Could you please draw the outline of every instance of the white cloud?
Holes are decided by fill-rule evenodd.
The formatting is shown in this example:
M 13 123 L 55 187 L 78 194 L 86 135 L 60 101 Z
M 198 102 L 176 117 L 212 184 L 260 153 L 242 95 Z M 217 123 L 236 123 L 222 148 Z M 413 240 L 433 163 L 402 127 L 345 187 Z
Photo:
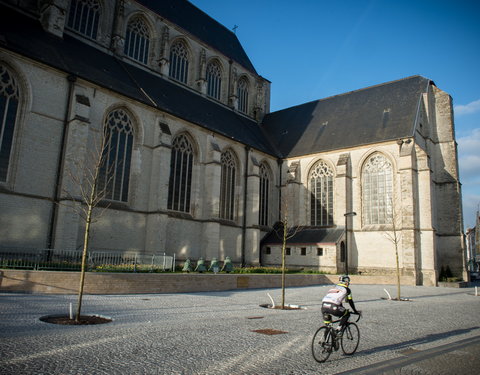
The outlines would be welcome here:
M 464 228 L 473 228 L 476 223 L 476 214 L 480 207 L 480 195 L 475 193 L 471 194 L 463 194 L 463 206 Z
M 480 127 L 472 130 L 471 133 L 463 137 L 457 139 L 458 145 L 460 176 L 462 183 L 466 183 L 478 181 L 480 177 Z
M 464 224 L 466 228 L 475 226 L 475 221 L 476 213 L 479 208 L 480 200 L 480 128 L 474 128 L 465 136 L 457 139 L 458 145 L 458 151 L 460 174 L 460 181 L 462 185 L 463 210 Z
M 480 112 L 480 100 L 477 100 L 472 102 L 465 105 L 458 105 L 454 106 L 454 111 L 456 115 L 461 115 L 470 114 L 478 112 Z
M 480 128 L 475 128 L 477 129 L 472 129 L 471 134 L 466 134 L 468 135 L 457 139 L 459 147 L 459 153 L 466 154 L 476 154 L 480 155 Z
M 465 177 L 469 180 L 474 180 L 480 178 L 480 155 L 468 155 L 460 158 L 459 157 L 460 175 L 462 181 Z

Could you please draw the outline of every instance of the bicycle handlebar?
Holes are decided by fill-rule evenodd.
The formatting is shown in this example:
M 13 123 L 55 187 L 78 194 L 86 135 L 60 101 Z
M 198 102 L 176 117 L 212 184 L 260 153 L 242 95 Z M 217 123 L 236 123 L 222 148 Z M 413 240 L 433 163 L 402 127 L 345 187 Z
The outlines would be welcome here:
M 360 312 L 357 313 L 351 312 L 351 315 L 356 315 L 358 316 L 355 322 L 358 322 L 362 316 L 362 313 Z

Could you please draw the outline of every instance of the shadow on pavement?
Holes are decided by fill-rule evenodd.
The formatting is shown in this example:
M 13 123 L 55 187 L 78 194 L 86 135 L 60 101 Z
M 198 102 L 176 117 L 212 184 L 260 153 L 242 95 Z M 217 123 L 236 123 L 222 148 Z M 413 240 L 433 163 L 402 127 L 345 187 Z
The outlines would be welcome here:
M 406 341 L 394 344 L 377 347 L 365 350 L 358 351 L 355 355 L 367 355 L 380 352 L 380 351 L 405 349 L 411 346 L 427 343 L 458 335 L 466 334 L 474 330 L 480 329 L 480 327 L 477 326 L 472 328 L 456 330 L 440 333 L 435 334 L 431 334 L 411 340 Z

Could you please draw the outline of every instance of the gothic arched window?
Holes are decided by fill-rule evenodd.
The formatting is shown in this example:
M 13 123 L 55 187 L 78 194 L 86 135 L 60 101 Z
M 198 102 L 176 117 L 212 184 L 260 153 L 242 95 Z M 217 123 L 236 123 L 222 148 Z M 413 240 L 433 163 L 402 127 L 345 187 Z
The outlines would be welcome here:
M 95 40 L 97 37 L 100 13 L 100 3 L 96 0 L 72 0 L 70 6 L 67 26 L 72 29 L 90 38 Z
M 268 220 L 269 210 L 268 211 L 269 203 L 270 192 L 271 180 L 271 175 L 268 166 L 264 164 L 261 164 L 259 170 L 260 178 L 259 185 L 260 183 L 259 190 L 259 225 L 267 226 L 269 224 Z
M 188 139 L 187 136 L 182 134 L 176 137 L 172 144 L 168 198 L 168 209 L 183 212 L 190 212 L 190 207 L 192 180 L 193 165 L 194 151 L 192 145 Z
M 13 142 L 19 104 L 19 88 L 11 72 L 4 66 L 0 64 L 0 182 L 6 182 L 7 180 L 9 167 L 11 160 L 11 153 L 13 146 Z
M 221 154 L 221 172 L 220 207 L 220 218 L 230 220 L 234 220 L 235 194 L 236 170 L 236 165 L 235 158 L 231 151 L 227 151 Z
M 212 62 L 208 64 L 206 71 L 207 87 L 207 95 L 218 100 L 220 99 L 221 93 L 221 69 L 220 65 L 216 62 Z
M 144 64 L 148 63 L 149 48 L 150 40 L 150 35 L 146 23 L 139 17 L 134 18 L 128 23 L 125 41 L 125 46 L 124 53 L 128 56 Z
M 189 62 L 188 57 L 188 50 L 182 42 L 177 42 L 172 45 L 170 52 L 170 59 L 169 76 L 183 83 L 187 83 Z
M 311 200 L 310 204 L 311 212 L 311 225 L 318 226 L 328 226 L 333 225 L 333 173 L 325 161 L 319 161 L 314 166 L 310 174 L 309 180 L 310 182 L 310 190 Z
M 128 197 L 130 177 L 130 170 L 133 146 L 133 125 L 129 115 L 124 109 L 116 109 L 108 114 L 106 118 L 104 127 L 105 135 L 105 147 L 103 153 L 103 162 L 100 170 L 99 183 L 99 189 L 104 190 L 106 199 L 124 202 L 128 202 Z
M 386 224 L 392 222 L 392 204 L 393 182 L 393 171 L 392 164 L 388 161 L 386 157 L 376 152 L 369 158 L 364 165 L 362 172 L 362 187 L 363 217 L 365 225 L 374 224 Z
M 241 78 L 238 83 L 237 89 L 238 105 L 238 110 L 243 113 L 247 113 L 248 111 L 248 83 L 246 79 L 245 78 Z

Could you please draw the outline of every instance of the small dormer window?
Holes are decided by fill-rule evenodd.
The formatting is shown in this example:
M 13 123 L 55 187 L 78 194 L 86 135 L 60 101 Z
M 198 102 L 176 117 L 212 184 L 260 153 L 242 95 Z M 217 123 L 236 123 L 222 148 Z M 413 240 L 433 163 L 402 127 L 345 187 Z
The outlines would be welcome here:
M 72 29 L 89 38 L 96 40 L 97 36 L 100 14 L 100 3 L 96 0 L 71 0 L 67 26 Z

